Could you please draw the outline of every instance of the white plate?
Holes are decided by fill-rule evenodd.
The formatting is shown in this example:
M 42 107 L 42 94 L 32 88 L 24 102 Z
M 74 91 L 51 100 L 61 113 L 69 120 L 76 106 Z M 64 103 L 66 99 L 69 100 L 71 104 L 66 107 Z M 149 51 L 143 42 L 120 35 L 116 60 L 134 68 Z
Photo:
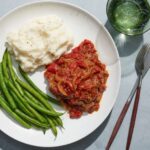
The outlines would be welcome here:
M 73 32 L 75 40 L 75 45 L 78 45 L 82 40 L 86 38 L 92 40 L 95 44 L 101 59 L 107 66 L 110 75 L 107 84 L 107 89 L 104 94 L 102 99 L 101 104 L 99 111 L 89 115 L 85 115 L 79 119 L 75 120 L 69 118 L 68 114 L 66 114 L 62 117 L 64 124 L 65 129 L 62 131 L 58 130 L 58 136 L 56 140 L 50 130 L 44 135 L 41 131 L 37 131 L 33 129 L 25 129 L 9 118 L 8 118 L 6 114 L 0 111 L 0 129 L 5 133 L 11 137 L 21 142 L 32 145 L 44 147 L 52 147 L 64 145 L 72 143 L 79 140 L 94 131 L 97 127 L 101 125 L 108 115 L 113 107 L 117 97 L 120 84 L 121 72 L 119 57 L 116 47 L 111 37 L 103 25 L 93 16 L 84 10 L 76 6 L 66 3 L 50 1 L 42 1 L 40 2 L 32 3 L 19 7 L 8 13 L 8 14 L 1 18 L 0 23 L 0 51 L 1 49 L 0 57 L 2 58 L 3 53 L 5 49 L 4 45 L 6 40 L 7 33 L 19 27 L 29 20 L 33 19 L 33 18 L 45 15 L 55 14 L 61 17 Z M 44 82 L 43 72 L 40 71 L 31 76 L 32 80 L 42 89 L 46 89 L 46 86 Z

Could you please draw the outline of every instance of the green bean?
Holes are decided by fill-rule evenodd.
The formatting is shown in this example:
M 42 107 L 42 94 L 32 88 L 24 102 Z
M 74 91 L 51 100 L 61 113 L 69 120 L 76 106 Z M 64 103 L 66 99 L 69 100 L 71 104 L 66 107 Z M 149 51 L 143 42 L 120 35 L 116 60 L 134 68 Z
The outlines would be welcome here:
M 61 119 L 58 117 L 57 116 L 56 120 L 58 124 L 62 127 L 63 127 L 63 123 Z
M 27 105 L 27 107 L 34 115 L 39 121 L 43 122 L 47 122 L 47 121 L 42 115 L 29 105 Z M 28 97 L 25 96 L 26 100 L 28 100 Z
M 58 117 L 52 117 L 48 116 L 54 123 L 56 126 L 60 126 L 63 127 L 63 123 L 61 119 Z M 25 94 L 27 94 L 29 96 L 30 100 L 31 100 L 35 103 L 44 108 L 46 107 L 42 105 L 44 104 L 42 104 L 37 100 L 29 93 L 26 91 L 25 90 Z
M 34 96 L 39 100 L 40 100 L 40 101 L 44 106 L 50 110 L 54 110 L 53 107 L 49 104 L 51 103 L 47 103 L 49 102 L 43 98 L 39 93 L 34 90 L 31 86 L 24 82 L 19 79 L 16 79 L 16 80 L 20 85 Z
M 57 130 L 54 124 L 51 119 L 48 118 L 48 121 L 53 133 L 55 136 L 56 138 L 57 134 Z
M 40 112 L 47 115 L 54 116 L 59 116 L 63 115 L 63 113 L 53 112 L 50 111 L 42 107 L 31 101 L 27 99 L 27 102 L 34 108 Z
M 37 110 L 38 108 L 38 111 L 42 111 L 44 113 L 55 116 L 62 115 L 62 113 L 60 113 L 58 114 L 57 112 L 53 113 L 55 112 L 46 111 L 48 110 L 44 111 L 46 110 L 41 107 L 38 107 L 38 105 L 28 100 L 27 100 L 30 105 L 33 105 L 31 106 L 35 108 L 35 106 Z M 9 84 L 10 87 L 13 91 L 14 89 L 14 91 L 18 97 L 22 100 L 23 99 L 19 96 L 19 92 L 18 95 L 16 90 L 10 82 Z M 63 125 L 59 123 L 62 122 L 60 118 L 57 117 L 57 121 L 59 125 L 60 124 L 61 127 Z M 30 110 L 31 111 L 32 111 L 32 114 L 33 112 L 35 116 L 37 117 L 37 116 L 34 112 L 33 110 L 31 110 L 32 109 L 28 106 L 27 106 Z M 43 119 L 42 123 L 44 121 Z M 9 82 L 8 80 L 7 82 Z M 31 94 L 30 95 L 31 97 Z M 26 104 L 25 103 L 25 105 L 26 105 Z M 38 119 L 39 119 L 39 118 L 38 117 Z
M 18 109 L 16 109 L 15 112 L 21 117 L 33 124 L 40 127 L 45 128 L 49 128 L 49 124 L 42 123 L 30 117 L 23 113 Z
M 24 73 L 21 68 L 19 67 L 19 70 L 22 75 L 26 81 L 27 80 L 29 82 L 29 79 L 31 81 L 30 83 L 30 85 L 33 85 L 31 84 L 32 81 L 31 80 L 27 75 L 26 76 L 24 76 Z M 58 124 L 63 127 L 63 123 L 62 122 L 62 120 L 58 116 L 56 121 L 57 121 L 57 124 Z M 47 107 L 48 104 L 46 105 L 44 104 L 44 106 L 46 106 L 46 108 L 47 108 L 53 111 L 56 112 L 53 108 L 53 107 Z M 29 90 L 29 88 L 26 88 L 26 90 L 28 90 L 29 92 L 31 92 L 31 94 L 30 95 L 32 94 L 35 96 L 34 94 L 35 94 L 36 91 L 34 92 L 34 94 L 32 93 L 34 91 L 32 90 L 32 92 L 31 92 L 31 90 Z M 22 86 L 25 88 L 25 85 L 22 83 Z M 17 79 L 17 82 L 19 82 L 20 80 Z M 34 98 L 34 100 L 36 99 Z M 39 95 L 37 94 L 37 95 Z M 28 78 L 28 79 L 27 78 Z M 33 84 L 34 84 L 34 83 Z M 27 85 L 27 84 L 26 85 Z M 33 96 L 32 96 L 33 97 Z M 38 98 L 38 97 L 37 97 Z M 37 100 L 36 100 L 37 101 Z M 41 101 L 42 102 L 42 101 Z M 37 102 L 36 102 L 37 103 Z M 43 104 L 43 103 L 42 104 Z
M 32 127 L 38 130 L 43 130 L 41 131 L 45 130 L 44 131 L 49 129 L 50 128 L 46 128 L 40 127 L 34 124 L 32 124 Z
M 25 90 L 25 94 L 29 97 L 31 101 L 44 108 L 46 108 L 42 105 L 44 104 L 42 104 L 37 100 L 29 93 L 26 91 Z M 45 115 L 44 115 L 47 120 L 47 118 L 48 116 L 51 120 L 52 117 Z
M 41 103 L 34 98 L 31 94 L 26 91 L 25 90 L 25 94 L 29 95 L 30 99 L 31 101 L 32 99 L 32 103 L 33 102 L 40 106 L 45 108 Z M 52 121 L 54 126 L 61 126 L 61 124 L 59 124 L 59 123 L 56 119 L 56 117 L 46 116 L 44 117 L 47 118 L 47 117 Z M 57 129 L 53 129 L 54 131 L 52 132 L 57 132 L 55 130 Z M 58 118 L 58 117 L 57 116 L 57 118 Z
M 33 112 L 31 113 L 30 111 L 32 111 L 27 102 L 26 103 L 26 99 L 25 101 L 24 99 L 13 85 L 9 80 L 7 82 L 5 79 L 5 81 L 7 84 L 12 90 L 18 98 L 23 104 L 24 105 L 30 110 L 29 112 L 30 112 L 30 116 L 34 117 L 33 113 L 35 113 Z
M 53 101 L 54 103 L 58 104 L 59 102 L 48 95 L 39 89 L 32 81 L 25 72 L 22 71 L 20 67 L 19 68 L 20 72 L 24 78 L 27 82 L 27 83 L 21 81 L 15 72 L 12 65 L 12 61 L 10 56 L 7 50 L 6 50 L 3 57 L 3 61 L 0 65 L 0 84 L 2 91 L 2 92 L 7 99 L 9 103 L 11 108 L 10 108 L 5 100 L 1 102 L 1 96 L 0 99 L 0 106 L 1 106 L 16 120 L 25 127 L 27 128 L 31 128 L 31 124 L 33 127 L 33 125 L 37 127 L 38 128 L 46 130 L 46 129 L 51 128 L 55 136 L 57 136 L 57 131 L 56 127 L 57 125 L 61 125 L 62 123 L 61 119 L 59 118 L 63 113 L 56 112 L 51 105 L 47 100 Z M 12 91 L 8 92 L 8 87 L 10 87 Z M 31 123 L 32 124 L 26 123 L 26 121 Z M 9 74 L 10 76 L 11 82 L 9 79 Z M 18 106 L 21 110 L 20 110 L 16 107 Z M 43 115 L 40 114 L 41 111 Z M 11 109 L 12 107 L 13 111 Z M 4 78 L 3 76 L 4 73 Z
M 32 117 L 34 115 L 31 116 L 29 111 L 25 106 L 25 104 L 24 106 L 22 102 L 21 102 L 13 91 L 10 91 L 11 94 L 14 99 L 14 101 L 15 99 L 19 107 L 23 112 Z
M 24 91 L 25 95 L 31 100 L 35 103 L 41 106 L 43 106 L 40 102 L 27 91 Z
M 50 118 L 55 126 L 60 126 L 56 120 L 56 117 L 49 117 L 49 120 Z
M 44 135 L 46 133 L 46 129 L 42 129 Z
M 33 102 L 40 106 L 45 108 L 41 103 L 34 98 L 31 94 L 26 91 L 25 90 L 25 94 L 29 96 L 30 100 L 32 100 L 32 102 Z M 57 121 L 55 117 L 48 116 L 44 116 L 50 118 L 56 127 L 57 126 L 61 126 L 61 123 L 60 125 L 58 121 Z
M 7 57 L 6 52 L 7 52 L 6 50 L 3 56 L 2 65 L 3 74 L 5 77 L 5 78 L 9 79 L 9 76 L 7 70 Z
M 25 98 L 29 99 L 26 97 L 23 98 L 18 91 L 15 89 L 10 81 L 6 81 L 8 85 L 16 95 L 23 103 L 28 109 L 30 112 L 30 116 L 33 117 L 35 116 L 38 120 L 42 122 L 46 122 L 46 119 L 40 114 L 30 106 L 27 102 L 27 100 L 23 99 Z
M 47 122 L 45 118 L 34 109 L 29 105 L 28 104 L 28 108 L 38 120 L 45 123 L 46 122 Z
M 56 126 L 60 126 L 63 127 L 63 124 L 60 118 L 58 117 L 54 117 L 46 116 L 48 117 L 53 121 Z M 44 108 L 46 107 L 42 105 L 44 104 L 42 104 L 37 100 L 29 93 L 26 91 L 25 90 L 25 94 L 27 94 L 29 96 L 30 100 L 31 100 L 35 103 Z
M 6 103 L 4 99 L 0 96 L 0 104 L 3 109 L 15 120 L 19 123 L 24 127 L 27 128 L 31 128 L 31 125 L 26 122 L 15 113 L 11 110 L 11 107 L 10 109 L 7 103 Z
M 6 54 L 8 62 L 8 66 L 11 78 L 16 88 L 17 88 L 21 95 L 24 95 L 24 93 L 22 89 L 19 84 L 14 80 L 17 78 L 18 78 L 13 68 L 12 61 L 9 53 L 8 52 L 7 50 L 6 53 Z
M 1 89 L 4 95 L 7 99 L 12 109 L 15 109 L 16 107 L 16 105 L 13 99 L 8 91 L 7 87 L 6 86 L 4 81 L 2 68 L 2 64 L 0 62 L 0 81 Z
M 30 86 L 34 88 L 40 95 L 49 100 L 55 104 L 60 105 L 59 101 L 58 101 L 55 99 L 46 94 L 36 86 L 33 82 L 28 76 L 21 68 L 19 65 L 19 70 L 22 76 L 27 82 Z
M 12 70 L 11 72 L 12 72 L 11 75 L 13 79 L 16 79 L 18 81 L 18 80 L 21 80 L 17 76 L 13 70 L 13 68 L 11 69 L 11 67 L 12 65 L 10 65 L 10 67 L 9 68 Z M 47 108 L 54 111 L 55 112 L 56 112 L 49 103 L 47 103 L 47 106 L 45 102 L 43 103 L 43 101 L 41 101 L 41 99 L 40 99 L 40 102 L 42 102 L 42 104 L 44 104 L 46 107 Z M 25 73 L 26 74 L 26 78 L 25 78 L 27 82 L 30 83 L 30 85 L 32 85 L 32 83 L 35 85 L 36 88 L 36 85 L 31 81 L 31 79 L 28 77 L 27 74 Z M 57 120 L 55 121 L 55 125 L 57 121 L 57 124 L 60 124 L 62 126 L 62 122 L 61 119 L 59 117 L 57 117 Z M 34 99 L 34 102 L 35 102 L 35 100 L 38 101 L 32 95 L 33 94 L 35 96 L 32 92 L 31 94 L 30 93 L 28 94 L 29 97 L 29 94 L 30 94 L 30 98 L 32 96 L 33 99 L 32 100 Z M 9 61 L 9 64 L 12 64 L 10 57 L 8 57 L 10 61 Z M 15 76 L 15 78 L 13 78 L 13 76 Z M 27 80 L 27 77 L 29 80 Z M 23 93 L 23 92 L 20 92 L 20 93 Z M 35 104 L 31 102 L 32 104 Z M 24 72 L 22 71 L 23 74 Z M 19 70 L 21 70 L 20 68 Z M 36 94 L 37 96 L 38 94 Z M 24 77 L 24 76 L 22 75 Z M 29 81 L 30 80 L 30 82 Z M 44 94 L 46 94 L 44 93 Z M 42 98 L 40 97 L 40 98 Z M 33 107 L 33 105 L 32 106 Z M 21 71 L 20 71 L 21 72 Z M 16 82 L 15 82 L 16 83 Z M 32 83 L 31 82 L 32 82 Z M 18 87 L 18 86 L 17 86 Z M 34 86 L 33 87 L 34 87 Z M 32 88 L 32 87 L 31 87 Z M 20 91 L 20 90 L 19 90 Z M 29 91 L 30 92 L 30 91 Z M 35 91 L 36 92 L 36 91 Z M 39 92 L 40 93 L 40 92 Z M 43 99 L 44 100 L 44 99 Z M 36 102 L 37 103 L 37 102 Z M 31 105 L 31 104 L 30 104 Z M 34 105 L 35 106 L 35 105 Z M 37 105 L 36 105 L 37 106 Z M 43 110 L 43 109 L 42 109 Z
M 30 117 L 32 115 L 33 118 L 35 116 L 39 121 L 44 122 L 46 121 L 44 117 L 41 115 L 28 104 L 27 102 L 20 94 L 13 86 L 13 85 L 10 81 L 6 81 L 8 85 L 16 95 L 23 103 L 29 110 L 30 112 Z

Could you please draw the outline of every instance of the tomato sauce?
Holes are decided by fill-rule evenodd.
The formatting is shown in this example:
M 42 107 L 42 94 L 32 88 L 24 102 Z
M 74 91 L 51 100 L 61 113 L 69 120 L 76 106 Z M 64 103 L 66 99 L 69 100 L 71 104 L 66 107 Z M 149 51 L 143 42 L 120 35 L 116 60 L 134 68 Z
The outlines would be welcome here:
M 85 112 L 91 113 L 98 110 L 99 108 L 99 103 L 106 88 L 106 82 L 109 75 L 106 69 L 106 67 L 99 59 L 95 48 L 93 43 L 92 42 L 88 40 L 84 40 L 81 44 L 73 49 L 70 53 L 62 55 L 61 57 L 46 67 L 45 76 L 49 83 L 50 91 L 60 100 L 67 110 L 69 110 L 70 118 L 80 118 L 84 111 Z

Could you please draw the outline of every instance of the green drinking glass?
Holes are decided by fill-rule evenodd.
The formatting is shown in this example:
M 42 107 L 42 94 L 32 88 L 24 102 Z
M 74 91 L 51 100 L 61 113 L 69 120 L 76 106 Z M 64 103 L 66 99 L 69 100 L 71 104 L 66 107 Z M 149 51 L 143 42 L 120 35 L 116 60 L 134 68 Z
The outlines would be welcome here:
M 150 0 L 108 0 L 107 7 L 106 9 L 107 13 L 108 19 L 113 27 L 118 31 L 124 34 L 129 35 L 138 35 L 142 34 L 150 29 Z

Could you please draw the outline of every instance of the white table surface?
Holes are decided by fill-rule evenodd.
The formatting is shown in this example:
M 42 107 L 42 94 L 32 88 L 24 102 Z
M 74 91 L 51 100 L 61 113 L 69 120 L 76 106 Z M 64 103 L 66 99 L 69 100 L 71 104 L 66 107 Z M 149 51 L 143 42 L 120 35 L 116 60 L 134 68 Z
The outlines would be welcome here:
M 109 138 L 115 123 L 127 98 L 136 79 L 136 74 L 134 68 L 134 64 L 135 58 L 137 54 L 143 43 L 150 42 L 150 31 L 146 33 L 142 36 L 134 37 L 125 37 L 124 35 L 120 34 L 113 29 L 107 20 L 106 11 L 106 6 L 107 0 L 60 0 L 65 1 L 76 4 L 85 9 L 96 16 L 107 28 L 111 34 L 117 45 L 121 60 L 122 70 L 122 76 L 121 85 L 117 101 L 111 113 L 105 122 L 95 131 L 87 137 L 73 144 L 62 147 L 54 148 L 41 148 L 33 147 L 21 143 L 12 139 L 0 131 L 0 150 L 47 150 L 51 149 L 60 150 L 104 150 Z M 143 81 L 141 97 L 139 105 L 138 113 L 135 127 L 132 141 L 131 146 L 131 150 L 149 150 L 150 148 L 150 90 L 150 71 L 145 77 Z M 117 136 L 110 150 L 124 150 L 125 148 L 132 109 L 133 104 L 132 104 L 121 127 Z M 6 13 L 10 10 L 22 4 L 27 3 L 31 1 L 37 1 L 35 0 L 0 0 L 0 17 Z

